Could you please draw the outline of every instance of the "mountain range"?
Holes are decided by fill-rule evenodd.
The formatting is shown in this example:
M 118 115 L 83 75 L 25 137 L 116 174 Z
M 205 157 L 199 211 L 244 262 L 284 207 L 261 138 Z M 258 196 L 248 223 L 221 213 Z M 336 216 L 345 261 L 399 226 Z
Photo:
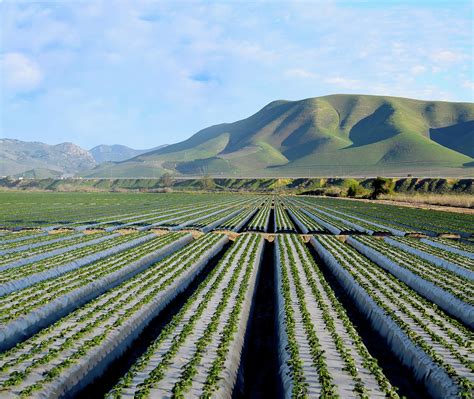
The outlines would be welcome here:
M 185 141 L 143 154 L 122 162 L 100 165 L 82 175 L 89 177 L 154 177 L 166 172 L 178 175 L 215 175 L 257 177 L 267 177 L 325 176 L 388 174 L 412 174 L 437 173 L 441 175 L 471 174 L 474 170 L 474 104 L 437 101 L 424 101 L 397 97 L 342 94 L 311 98 L 297 101 L 280 100 L 272 102 L 248 118 L 232 123 L 219 124 L 201 130 Z
M 87 171 L 102 163 L 116 161 L 122 161 L 165 146 L 161 146 L 146 150 L 137 150 L 121 145 L 99 145 L 88 151 L 72 143 L 67 142 L 56 145 L 50 145 L 39 142 L 28 142 L 12 139 L 0 139 L 0 176 L 9 176 L 33 178 L 42 178 L 59 177 L 65 175 L 74 175 L 79 172 Z
M 84 177 L 158 177 L 164 173 L 179 175 L 198 175 L 258 177 L 287 177 L 359 175 L 363 176 L 391 174 L 406 175 L 437 174 L 441 176 L 472 175 L 474 171 L 474 103 L 426 101 L 395 97 L 339 94 L 293 101 L 280 100 L 272 102 L 248 118 L 231 123 L 224 123 L 205 128 L 184 141 L 175 144 L 144 150 L 136 150 L 120 145 L 94 147 L 90 152 L 68 143 L 50 146 L 51 154 L 45 154 L 45 144 L 28 142 L 33 148 L 27 149 L 23 141 L 5 139 L 0 142 L 0 174 L 15 174 L 28 172 L 35 178 L 49 171 L 56 173 L 76 173 Z M 62 149 L 67 150 L 65 154 L 59 155 Z
M 0 175 L 5 176 L 23 175 L 27 177 L 35 178 L 56 177 L 66 174 L 74 174 L 81 170 L 86 170 L 94 167 L 97 164 L 91 154 L 86 150 L 74 144 L 68 142 L 55 145 L 50 145 L 38 142 L 27 142 L 11 139 L 0 139 Z

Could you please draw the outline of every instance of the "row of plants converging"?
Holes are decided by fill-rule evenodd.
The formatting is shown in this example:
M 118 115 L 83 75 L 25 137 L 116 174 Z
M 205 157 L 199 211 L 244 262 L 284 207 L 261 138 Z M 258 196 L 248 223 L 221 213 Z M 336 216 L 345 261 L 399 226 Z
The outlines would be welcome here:
M 49 324 L 53 322 L 77 307 L 143 270 L 158 260 L 189 243 L 193 239 L 189 233 L 169 233 L 150 240 L 138 246 L 101 260 L 71 271 L 59 277 L 43 281 L 18 291 L 11 293 L 0 298 L 0 349 L 7 348 Z
M 313 210 L 318 210 L 325 215 L 329 217 L 337 218 L 338 221 L 345 223 L 357 231 L 363 231 L 369 234 L 377 233 L 377 234 L 390 232 L 396 235 L 404 236 L 405 234 L 416 232 L 412 228 L 376 218 L 370 218 L 365 215 L 361 215 L 356 212 L 353 212 L 350 207 L 341 207 L 333 206 L 332 203 L 329 205 L 323 201 L 316 201 L 313 199 L 304 199 L 299 201 L 300 206 L 308 206 Z
M 474 326 L 474 281 L 466 277 L 461 276 L 453 271 L 438 266 L 418 256 L 396 247 L 383 240 L 366 236 L 348 237 L 348 243 L 380 265 L 386 268 L 398 278 L 404 281 L 429 299 L 453 314 Z M 459 314 L 465 310 L 465 315 Z
M 196 205 L 198 204 L 181 205 L 178 200 L 178 204 L 174 203 L 174 202 L 162 207 L 158 206 L 156 209 L 149 208 L 123 215 L 116 215 L 97 218 L 96 220 L 87 222 L 82 221 L 69 224 L 67 226 L 82 230 L 88 228 L 100 228 L 108 230 L 118 229 L 122 228 L 155 224 L 162 222 L 185 213 L 190 212 L 196 209 L 205 209 L 206 204 Z
M 359 201 L 351 201 L 329 198 L 312 198 L 306 200 L 315 204 L 325 205 L 331 208 L 361 217 L 366 220 L 381 223 L 387 226 L 391 226 L 398 229 L 417 232 L 425 232 L 430 235 L 434 235 L 449 232 L 461 234 L 463 236 L 468 237 L 474 235 L 474 215 L 439 211 L 430 209 L 429 212 L 414 208 Z
M 274 214 L 274 218 L 275 232 L 297 232 L 294 225 L 285 209 L 283 202 L 277 199 L 275 202 Z
M 177 295 L 187 287 L 211 257 L 219 251 L 227 241 L 227 236 L 216 234 L 207 234 L 103 294 L 11 349 L 0 354 L 0 390 L 3 398 L 68 396 L 81 384 L 85 384 L 97 375 L 97 367 L 100 370 L 121 354 L 151 320 Z
M 250 206 L 252 207 L 245 208 L 240 212 L 236 215 L 230 219 L 226 221 L 221 223 L 217 228 L 223 230 L 230 230 L 236 232 L 240 231 L 240 230 L 256 212 L 257 212 L 258 208 Z
M 7 251 L 17 250 L 15 249 L 21 248 L 21 250 L 27 249 L 34 245 L 42 246 L 40 245 L 46 245 L 52 241 L 62 239 L 74 238 L 75 234 L 72 234 L 72 232 L 62 232 L 55 234 L 48 234 L 34 235 L 24 240 L 2 243 L 0 243 L 0 253 L 3 254 Z
M 98 233 L 96 234 L 84 234 L 76 235 L 71 239 L 53 242 L 54 243 L 47 242 L 41 246 L 34 246 L 31 248 L 25 248 L 24 250 L 7 253 L 0 255 L 0 271 L 2 266 L 4 266 L 19 260 L 22 260 L 21 264 L 25 264 L 25 259 L 32 257 L 36 257 L 39 255 L 47 255 L 62 248 L 66 253 L 70 248 L 79 244 L 92 242 L 101 237 L 105 237 L 105 233 Z
M 66 206 L 62 207 L 57 204 L 51 204 L 46 197 L 41 199 L 40 203 L 23 204 L 23 209 L 13 209 L 10 207 L 3 208 L 0 204 L 0 215 L 4 216 L 0 220 L 0 225 L 4 217 L 6 226 L 11 225 L 16 215 L 18 220 L 23 221 L 23 227 L 32 226 L 36 228 L 50 225 L 63 226 L 75 226 L 83 224 L 93 224 L 102 221 L 130 216 L 148 211 L 153 211 L 162 206 L 166 209 L 166 205 L 173 205 L 168 199 L 163 200 L 158 199 L 147 203 L 139 199 L 132 201 L 122 200 L 117 196 L 111 201 L 104 201 L 103 205 L 99 205 L 100 199 L 90 194 L 85 202 L 74 203 L 74 201 L 68 202 Z M 18 224 L 17 220 L 12 225 Z M 68 195 L 74 197 L 74 193 Z
M 132 220 L 116 222 L 112 224 L 108 223 L 109 227 L 106 227 L 107 230 L 111 230 L 125 228 L 137 228 L 149 226 L 170 225 L 176 220 L 180 220 L 184 217 L 190 217 L 196 214 L 210 210 L 208 204 L 194 207 L 191 206 L 172 208 L 156 212 L 151 216 L 136 218 L 134 217 Z
M 113 214 L 119 214 L 139 208 L 146 208 L 143 198 L 138 200 L 129 195 L 120 195 L 81 193 L 56 194 L 44 193 L 29 193 L 25 195 L 19 201 L 13 194 L 10 201 L 8 201 L 9 194 L 4 193 L 0 206 L 0 213 L 3 217 L 0 220 L 0 225 L 19 225 L 18 220 L 22 220 L 26 225 L 38 226 L 47 223 L 55 223 L 64 222 L 70 219 L 71 221 L 88 220 Z M 156 200 L 155 204 L 160 202 Z
M 340 234 L 346 232 L 351 232 L 356 231 L 353 226 L 349 226 L 341 221 L 330 217 L 320 212 L 316 208 L 305 206 L 301 206 L 300 210 L 327 230 L 334 234 Z
M 68 271 L 70 267 L 76 268 L 81 265 L 79 262 L 81 258 L 87 258 L 87 262 L 89 263 L 102 257 L 110 256 L 113 253 L 121 249 L 121 245 L 126 246 L 126 243 L 135 240 L 139 240 L 150 234 L 148 233 L 138 233 L 119 235 L 106 239 L 100 242 L 74 249 L 70 251 L 39 261 L 24 265 L 0 271 L 0 287 L 6 284 L 22 279 L 52 270 L 60 274 L 62 269 Z
M 26 193 L 22 199 L 18 199 L 15 193 L 2 193 L 2 201 L 0 201 L 0 227 L 20 226 L 24 227 L 51 226 L 70 226 L 92 225 L 108 220 L 112 222 L 123 217 L 138 215 L 144 213 L 186 207 L 190 209 L 202 206 L 207 206 L 211 203 L 231 201 L 235 200 L 235 195 L 219 194 L 217 198 L 215 194 L 195 194 L 181 193 L 160 195 L 141 193 L 43 193 Z
M 254 231 L 258 231 L 267 232 L 268 230 L 270 220 L 271 208 L 272 201 L 268 198 L 263 205 L 261 205 L 258 211 L 250 221 L 247 226 L 246 225 L 247 230 Z
M 318 206 L 317 209 L 328 216 L 336 218 L 354 226 L 358 230 L 362 230 L 371 235 L 376 234 L 386 234 L 390 231 L 404 235 L 406 234 L 406 230 L 404 231 L 391 229 L 390 227 L 371 221 L 368 221 L 362 218 L 329 208 L 328 207 Z
M 280 369 L 285 397 L 364 398 L 398 397 L 396 391 L 390 384 L 377 362 L 369 353 L 340 303 L 306 248 L 297 235 L 281 235 L 276 238 L 277 295 L 279 331 L 279 353 Z
M 325 277 L 329 272 L 368 321 L 366 326 L 383 337 L 380 345 L 389 350 L 424 384 L 430 398 L 472 398 L 474 390 L 474 247 L 466 237 L 461 242 L 433 237 L 401 237 L 412 231 L 439 232 L 421 210 L 409 225 L 411 213 L 393 208 L 385 214 L 373 215 L 373 208 L 354 201 L 296 197 L 174 194 L 134 196 L 97 194 L 97 212 L 90 203 L 59 200 L 57 204 L 46 203 L 44 219 L 35 207 L 39 202 L 20 203 L 15 211 L 14 203 L 0 204 L 0 212 L 11 210 L 24 224 L 41 225 L 44 231 L 6 232 L 0 239 L 0 397 L 67 397 L 76 395 L 82 387 L 87 386 L 140 338 L 140 333 L 198 274 L 230 239 L 218 231 L 207 234 L 207 230 L 250 230 L 238 237 L 192 292 L 142 355 L 107 394 L 107 398 L 130 397 L 233 397 L 236 384 L 241 384 L 241 357 L 256 289 L 264 243 L 263 236 L 250 231 L 268 231 L 273 211 L 275 234 L 275 299 L 277 307 L 278 367 L 284 397 L 371 397 L 398 397 L 397 391 L 362 342 L 359 328 L 354 325 Z M 324 264 L 325 275 L 295 229 L 305 234 L 316 233 L 310 240 Z M 448 229 L 469 231 L 455 220 Z M 58 223 L 70 228 L 48 233 Z M 29 208 L 35 217 L 22 213 Z M 187 229 L 201 229 L 197 235 Z M 156 225 L 170 228 L 152 230 Z M 90 217 L 80 207 L 91 210 Z M 75 219 L 74 206 L 80 208 Z
M 467 257 L 460 253 L 455 253 L 433 246 L 414 238 L 397 237 L 386 241 L 395 245 L 400 245 L 400 248 L 419 256 L 438 265 L 439 266 L 448 268 L 450 264 L 452 271 L 456 272 L 456 269 L 463 271 L 467 274 L 471 275 L 471 279 L 474 279 L 474 258 Z M 468 273 L 469 270 L 472 273 Z
M 239 215 L 244 211 L 246 206 L 251 205 L 255 203 L 252 199 L 249 204 L 249 200 L 243 201 L 241 203 L 231 207 L 223 209 L 222 211 L 215 213 L 214 212 L 208 216 L 203 217 L 198 219 L 191 223 L 184 223 L 183 226 L 187 228 L 195 228 L 200 229 L 205 232 L 209 231 L 220 225 L 226 221 Z
M 150 195 L 122 194 L 117 195 L 105 202 L 103 206 L 97 206 L 104 194 L 89 194 L 88 203 L 81 202 L 76 205 L 81 207 L 76 209 L 73 202 L 67 204 L 68 213 L 59 218 L 62 210 L 59 206 L 49 208 L 48 199 L 43 199 L 39 208 L 36 203 L 35 207 L 25 208 L 18 220 L 23 219 L 26 227 L 29 220 L 35 219 L 34 214 L 42 221 L 34 221 L 33 224 L 46 225 L 52 225 L 57 220 L 57 227 L 69 227 L 81 230 L 85 228 L 116 228 L 134 224 L 139 226 L 148 223 L 159 223 L 160 218 L 151 222 L 152 217 L 158 217 L 167 213 L 183 213 L 199 209 L 203 210 L 208 208 L 210 203 L 228 203 L 237 202 L 234 196 L 222 194 L 216 198 L 211 194 L 196 195 L 181 193 L 157 196 Z M 11 211 L 15 215 L 15 209 L 8 209 L 5 214 Z M 6 219 L 12 219 L 9 214 Z M 83 212 L 86 208 L 90 212 Z M 42 214 L 37 210 L 42 209 Z M 72 198 L 76 195 L 71 193 Z
M 118 269 L 132 260 L 145 255 L 183 235 L 183 233 L 171 233 L 160 236 L 156 236 L 143 244 L 124 251 L 114 255 L 70 271 L 59 277 L 36 283 L 29 287 L 11 293 L 0 298 L 0 323 L 3 324 L 15 318 L 26 314 L 32 309 L 50 302 L 56 297 L 96 280 L 105 273 L 108 274 Z
M 311 218 L 305 213 L 301 211 L 298 207 L 288 201 L 286 204 L 287 210 L 294 222 L 300 229 L 304 234 L 309 233 L 324 233 L 328 232 L 328 230 Z
M 255 234 L 245 234 L 238 238 L 220 261 L 187 301 L 178 313 L 164 329 L 144 354 L 109 393 L 107 398 L 134 397 L 138 398 L 151 397 L 231 397 L 237 375 L 237 371 L 259 267 L 263 243 L 262 237 Z
M 387 226 L 382 225 L 379 223 L 370 222 L 360 218 L 323 206 L 314 204 L 309 201 L 301 200 L 297 202 L 300 206 L 304 206 L 316 216 L 329 223 L 336 228 L 331 231 L 335 234 L 339 234 L 342 232 L 362 232 L 373 235 L 387 234 L 391 231 L 396 234 L 405 235 L 405 232 L 393 229 Z
M 474 335 L 472 331 L 424 298 L 397 278 L 369 260 L 335 236 L 320 235 L 314 237 L 311 242 L 320 256 L 359 309 L 366 317 L 374 329 L 382 335 L 392 352 L 407 366 L 411 368 L 416 379 L 424 383 L 430 395 L 437 398 L 471 397 L 474 380 L 474 353 L 472 345 Z
M 237 205 L 241 203 L 240 201 L 234 201 L 230 202 L 228 201 L 226 202 L 221 202 L 216 205 L 208 206 L 196 212 L 189 212 L 182 215 L 176 218 L 170 220 L 163 225 L 167 226 L 178 227 L 178 228 L 192 225 L 200 220 L 210 217 L 233 208 L 233 206 Z
M 179 207 L 171 207 L 163 209 L 157 209 L 152 212 L 147 211 L 146 213 L 141 212 L 137 214 L 133 214 L 118 218 L 109 218 L 101 219 L 101 221 L 88 225 L 91 227 L 114 228 L 121 228 L 136 225 L 149 224 L 177 215 L 188 212 L 196 208 L 191 205 Z M 200 208 L 205 207 L 202 204 Z
M 433 238 L 429 239 L 421 239 L 421 241 L 426 243 L 432 246 L 437 246 L 442 249 L 452 252 L 462 254 L 463 256 L 467 256 L 474 260 L 474 242 L 469 243 L 469 241 L 466 243 L 456 240 L 441 238 Z
M 145 226 L 155 226 L 168 223 L 183 216 L 206 209 L 206 207 L 202 205 L 194 209 L 189 207 L 179 208 L 174 208 L 158 211 L 160 212 L 155 212 L 151 215 L 140 215 L 140 217 L 134 217 L 130 219 L 120 220 L 104 223 L 105 224 L 100 223 L 101 227 L 109 231 L 126 228 L 139 228 Z

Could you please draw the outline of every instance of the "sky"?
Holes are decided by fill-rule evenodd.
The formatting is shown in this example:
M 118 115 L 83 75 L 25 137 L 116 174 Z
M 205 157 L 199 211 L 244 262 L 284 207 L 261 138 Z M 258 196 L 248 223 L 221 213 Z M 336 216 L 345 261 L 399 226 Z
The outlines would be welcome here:
M 54 144 L 69 141 L 88 149 L 99 144 L 122 144 L 137 148 L 147 148 L 181 141 L 207 126 L 248 117 L 273 100 L 282 99 L 293 100 L 338 93 L 354 93 L 401 96 L 421 99 L 474 102 L 474 43 L 473 6 L 471 1 L 454 0 L 266 1 L 141 1 L 137 0 L 39 1 L 0 0 L 0 137 Z

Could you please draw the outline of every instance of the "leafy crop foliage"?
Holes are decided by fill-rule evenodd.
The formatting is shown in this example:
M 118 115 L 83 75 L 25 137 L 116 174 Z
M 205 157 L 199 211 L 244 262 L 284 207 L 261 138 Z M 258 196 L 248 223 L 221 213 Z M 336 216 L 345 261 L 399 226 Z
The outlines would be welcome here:
M 258 364 L 257 379 L 269 374 L 284 397 L 299 398 L 395 398 L 412 395 L 409 389 L 397 386 L 401 380 L 416 381 L 418 396 L 430 398 L 472 398 L 474 378 L 473 325 L 474 297 L 474 219 L 471 215 L 384 205 L 379 203 L 306 196 L 215 193 L 17 193 L 0 193 L 1 230 L 0 235 L 0 398 L 26 398 L 83 396 L 82 387 L 106 398 L 203 397 L 230 398 L 251 389 L 246 373 L 252 361 Z M 271 327 L 265 334 L 252 323 L 263 321 Z M 390 182 L 380 178 L 380 188 L 386 189 Z M 264 346 L 275 356 L 262 356 Z M 290 182 L 265 182 L 276 187 Z

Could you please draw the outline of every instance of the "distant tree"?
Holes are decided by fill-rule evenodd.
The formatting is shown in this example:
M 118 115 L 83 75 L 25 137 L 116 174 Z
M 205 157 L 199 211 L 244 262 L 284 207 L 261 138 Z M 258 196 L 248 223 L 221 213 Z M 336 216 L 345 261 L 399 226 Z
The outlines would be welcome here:
M 213 179 L 208 175 L 207 175 L 205 176 L 204 176 L 201 183 L 202 183 L 202 188 L 205 190 L 211 190 L 215 188 L 215 183 Z
M 170 187 L 173 185 L 174 181 L 174 180 L 171 174 L 167 172 L 163 174 L 160 179 L 160 185 L 164 187 Z
M 380 195 L 384 194 L 388 194 L 393 191 L 394 183 L 390 178 L 377 177 L 373 182 L 372 185 L 373 190 L 370 197 L 372 199 L 377 199 Z
M 351 184 L 348 189 L 347 194 L 348 197 L 355 197 L 357 195 L 358 187 L 358 183 L 356 184 Z

